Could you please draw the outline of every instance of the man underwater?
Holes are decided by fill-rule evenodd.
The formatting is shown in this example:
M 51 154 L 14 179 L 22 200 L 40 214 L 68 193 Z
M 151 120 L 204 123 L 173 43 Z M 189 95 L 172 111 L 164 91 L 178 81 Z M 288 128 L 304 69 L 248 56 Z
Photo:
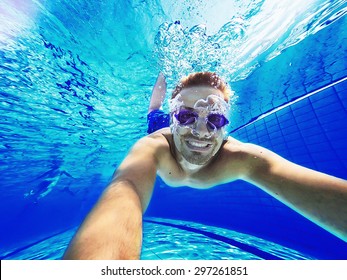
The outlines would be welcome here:
M 65 259 L 138 259 L 141 251 L 142 237 L 142 216 L 149 204 L 155 180 L 158 174 L 168 186 L 189 186 L 195 188 L 207 188 L 241 179 L 253 184 L 320 226 L 347 242 L 347 181 L 297 165 L 260 146 L 248 143 L 243 143 L 225 134 L 225 128 L 228 123 L 229 98 L 230 90 L 224 81 L 215 73 L 200 72 L 191 74 L 181 80 L 174 90 L 170 102 L 170 127 L 160 129 L 138 140 L 116 171 L 111 182 L 93 209 L 84 221 L 71 242 L 64 256 Z M 156 82 L 163 85 L 157 87 L 157 97 L 150 101 L 162 100 L 163 86 L 166 91 L 165 79 L 160 75 Z M 154 112 L 158 106 L 150 106 L 149 113 Z

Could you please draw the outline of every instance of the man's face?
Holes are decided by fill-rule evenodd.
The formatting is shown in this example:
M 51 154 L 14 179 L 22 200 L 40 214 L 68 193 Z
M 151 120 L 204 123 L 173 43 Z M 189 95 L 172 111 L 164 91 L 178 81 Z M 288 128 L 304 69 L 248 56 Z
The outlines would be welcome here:
M 198 117 L 195 118 L 195 122 L 186 126 L 176 125 L 171 126 L 174 142 L 176 149 L 185 160 L 192 164 L 199 165 L 206 165 L 218 151 L 223 143 L 224 133 L 223 128 L 213 128 L 208 124 L 207 117 L 212 113 L 210 108 L 214 105 L 220 105 L 217 103 L 225 103 L 222 101 L 224 96 L 220 90 L 206 86 L 198 86 L 184 89 L 180 93 L 180 99 L 182 102 L 179 108 L 177 108 L 178 111 L 187 110 L 197 113 Z

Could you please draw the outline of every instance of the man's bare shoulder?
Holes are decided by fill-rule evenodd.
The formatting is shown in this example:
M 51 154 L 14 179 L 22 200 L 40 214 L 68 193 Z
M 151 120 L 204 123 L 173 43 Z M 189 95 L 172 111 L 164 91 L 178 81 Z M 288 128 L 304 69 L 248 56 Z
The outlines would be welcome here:
M 234 156 L 238 156 L 236 155 L 243 156 L 241 155 L 245 156 L 251 153 L 254 148 L 254 145 L 240 141 L 230 136 L 229 136 L 226 141 L 226 142 L 223 146 L 223 150 L 222 148 L 223 153 L 229 156 L 231 155 Z
M 244 143 L 235 139 L 231 137 L 224 146 L 223 149 L 224 158 L 228 158 L 224 161 L 228 164 L 237 165 L 240 169 L 240 173 L 245 175 L 249 175 L 256 172 L 263 172 L 271 167 L 277 166 L 280 164 L 282 165 L 289 162 L 279 155 L 261 146 L 255 144 L 249 143 Z
M 166 128 L 157 131 L 151 134 L 145 136 L 141 138 L 135 143 L 134 148 L 137 149 L 154 153 L 158 155 L 165 152 L 170 150 L 170 142 L 172 138 L 170 131 L 170 129 Z
M 141 142 L 156 146 L 167 145 L 169 145 L 168 140 L 169 142 L 168 138 L 172 138 L 171 135 L 172 135 L 169 128 L 164 128 L 159 130 L 158 130 L 146 136 L 145 136 L 141 139 L 140 140 Z
M 252 171 L 255 166 L 264 165 L 268 160 L 272 156 L 270 151 L 258 145 L 242 142 L 231 137 L 228 138 L 222 149 L 220 156 L 220 164 L 222 163 L 226 169 L 230 170 L 234 170 L 235 173 L 239 175 L 240 178 L 247 176 Z
M 140 140 L 147 149 L 151 149 L 151 153 L 156 157 L 158 165 L 158 173 L 159 171 L 163 180 L 166 177 L 162 174 L 171 174 L 169 179 L 168 177 L 166 181 L 169 182 L 175 174 L 179 174 L 179 168 L 175 156 L 173 140 L 172 134 L 169 128 L 163 128 L 151 134 L 146 136 Z M 180 176 L 177 175 L 177 181 Z
M 227 153 L 231 153 L 238 154 L 246 156 L 258 156 L 264 153 L 266 153 L 270 152 L 270 151 L 263 147 L 255 144 L 242 142 L 230 136 L 229 136 L 223 148 Z

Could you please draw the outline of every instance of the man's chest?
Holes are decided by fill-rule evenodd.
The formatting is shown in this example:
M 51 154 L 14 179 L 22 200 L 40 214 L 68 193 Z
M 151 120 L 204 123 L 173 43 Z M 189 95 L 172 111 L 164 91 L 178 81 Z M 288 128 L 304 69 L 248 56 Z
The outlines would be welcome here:
M 196 172 L 192 172 L 186 171 L 180 167 L 178 163 L 174 161 L 170 161 L 160 166 L 162 167 L 158 169 L 157 173 L 161 178 L 168 186 L 175 187 L 184 187 L 186 186 L 194 188 L 204 189 L 212 187 L 232 180 L 232 172 L 226 172 L 217 166 L 211 165 L 212 166 L 207 166 Z

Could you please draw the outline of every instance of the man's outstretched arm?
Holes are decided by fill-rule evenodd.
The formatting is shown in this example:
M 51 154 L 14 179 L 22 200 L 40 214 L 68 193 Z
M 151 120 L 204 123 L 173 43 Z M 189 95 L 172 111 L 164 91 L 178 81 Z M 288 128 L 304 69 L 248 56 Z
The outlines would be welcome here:
M 248 181 L 253 183 L 291 208 L 338 237 L 347 242 L 347 181 L 342 179 L 319 172 L 303 167 L 288 161 L 272 152 L 258 146 L 250 144 L 246 144 L 250 152 L 248 161 L 249 167 Z
M 147 207 L 151 196 L 156 175 L 156 170 L 157 162 L 151 142 L 153 139 L 143 138 L 137 142 L 133 148 L 117 170 L 111 183 L 104 192 L 96 205 L 86 218 L 74 237 L 64 255 L 63 259 L 138 259 L 141 251 L 142 237 L 142 215 Z

